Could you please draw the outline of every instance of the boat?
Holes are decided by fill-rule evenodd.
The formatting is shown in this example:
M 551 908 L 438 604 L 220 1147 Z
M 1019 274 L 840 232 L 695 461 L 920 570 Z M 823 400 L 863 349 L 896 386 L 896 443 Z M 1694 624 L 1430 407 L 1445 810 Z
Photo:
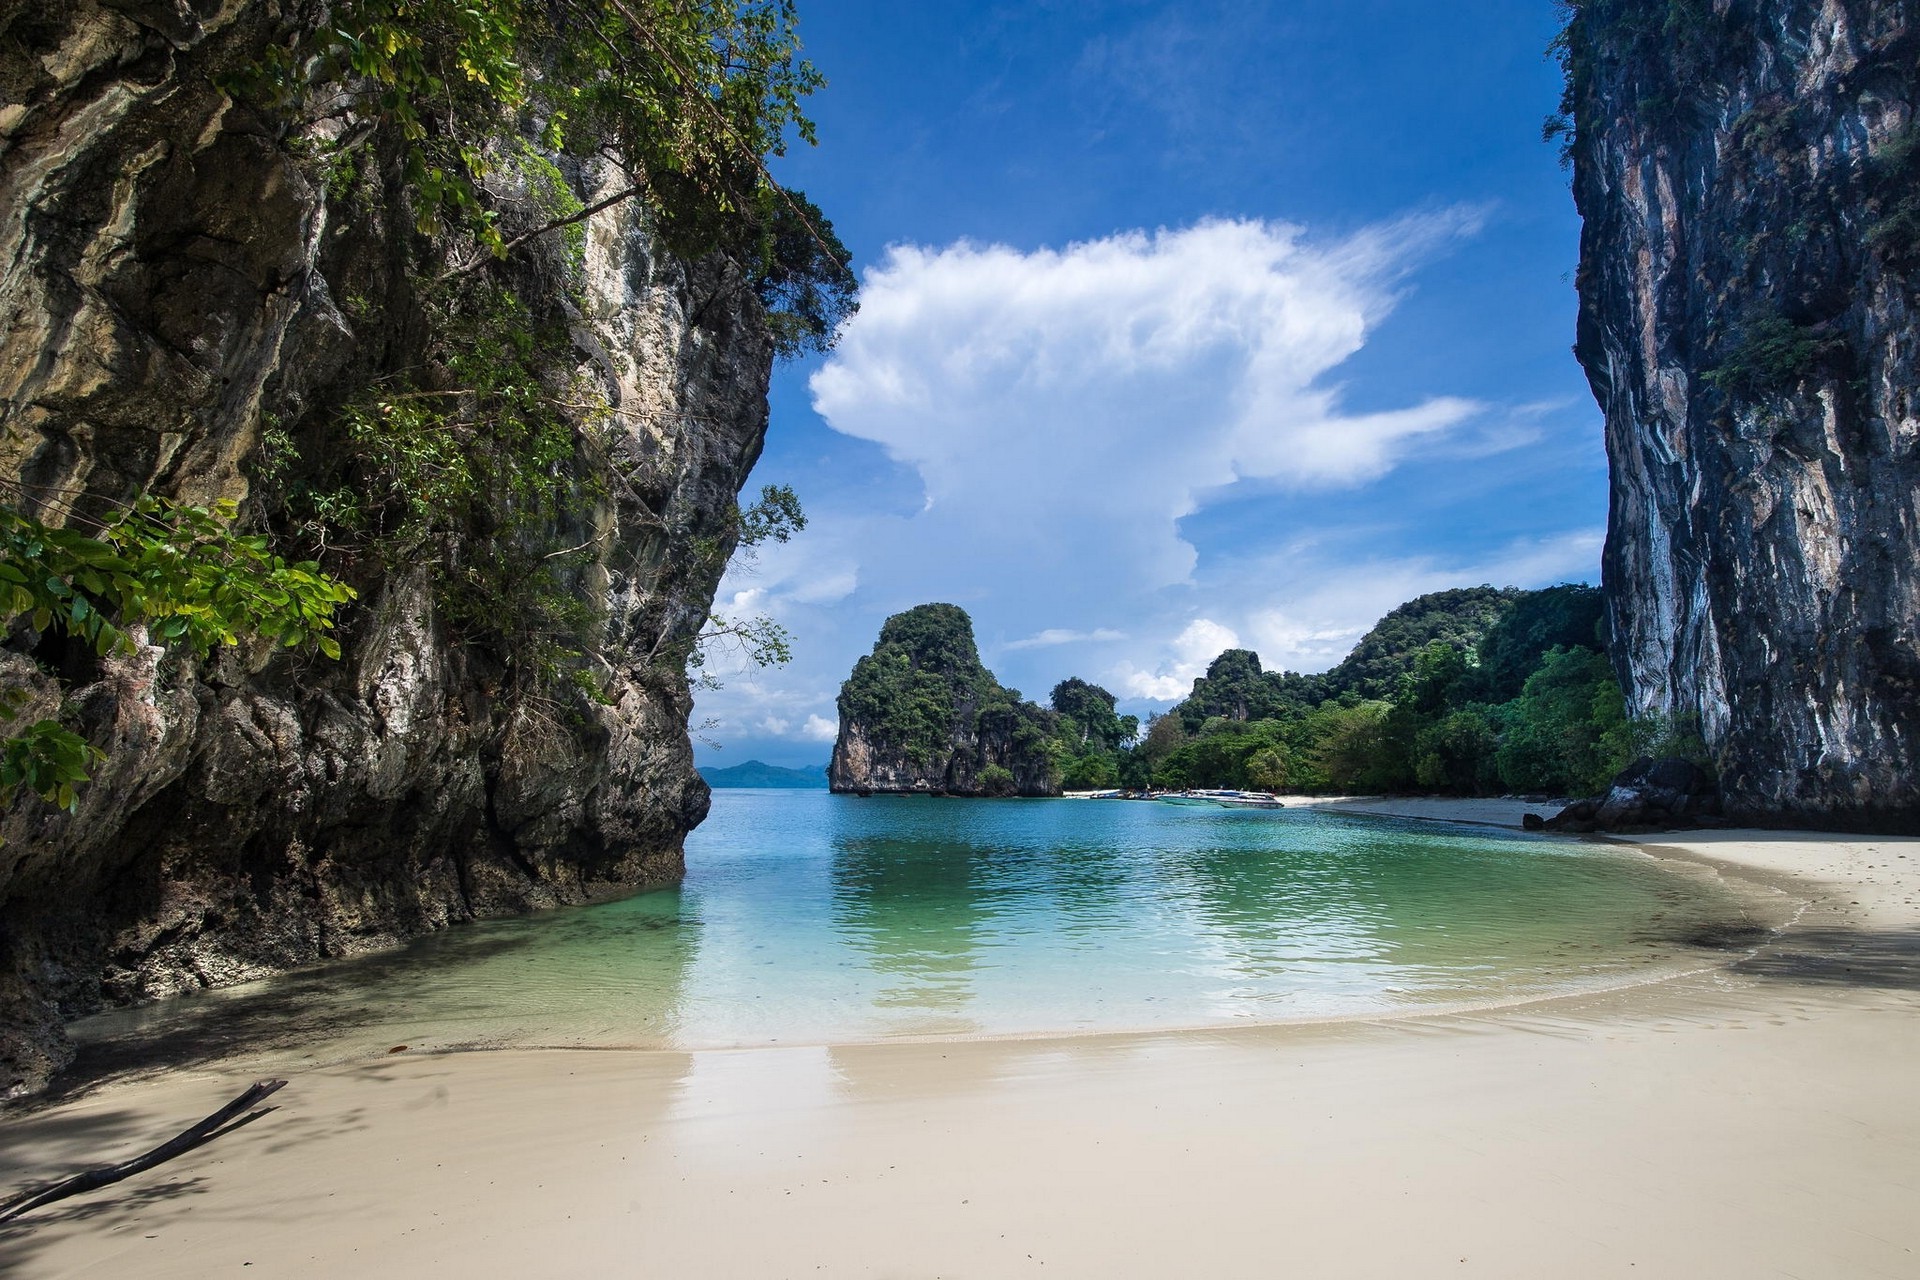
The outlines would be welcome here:
M 1216 804 L 1221 796 L 1235 794 L 1227 791 L 1215 789 L 1193 789 L 1177 792 L 1164 793 L 1153 797 L 1160 802 L 1178 805 L 1201 806 Z
M 1286 804 L 1270 793 L 1243 791 L 1216 796 L 1213 803 L 1229 808 L 1273 810 L 1284 808 Z

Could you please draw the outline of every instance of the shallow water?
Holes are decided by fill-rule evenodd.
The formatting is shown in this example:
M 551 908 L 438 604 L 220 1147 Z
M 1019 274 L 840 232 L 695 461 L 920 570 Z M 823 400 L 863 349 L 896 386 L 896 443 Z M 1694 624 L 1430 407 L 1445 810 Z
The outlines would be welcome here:
M 717 791 L 710 820 L 688 839 L 685 883 L 621 901 L 460 928 L 377 958 L 333 964 L 220 992 L 100 1016 L 75 1025 L 85 1073 L 148 1060 L 211 1060 L 241 1051 L 329 1062 L 405 1044 L 416 1050 L 474 1044 L 699 1047 L 833 1042 L 907 1036 L 1073 1032 L 1389 1014 L 1457 1004 L 1486 1004 L 1647 978 L 1705 963 L 1698 941 L 1740 935 L 1750 922 L 1742 899 L 1712 876 L 1684 874 L 1617 847 L 1470 827 L 1293 810 L 1268 812 L 1093 801 L 980 802 L 831 796 L 821 791 Z

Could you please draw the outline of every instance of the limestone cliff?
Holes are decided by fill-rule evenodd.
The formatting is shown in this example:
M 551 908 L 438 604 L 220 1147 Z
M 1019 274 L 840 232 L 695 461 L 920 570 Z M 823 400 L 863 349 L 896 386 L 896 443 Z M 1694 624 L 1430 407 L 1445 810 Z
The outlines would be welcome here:
M 447 610 L 445 585 L 461 565 L 329 552 L 361 595 L 344 620 L 341 662 L 298 651 L 228 650 L 204 665 L 152 645 L 101 662 L 24 631 L 8 636 L 3 676 L 103 747 L 108 758 L 70 816 L 23 796 L 5 816 L 0 858 L 0 1097 L 39 1084 L 69 1057 L 59 1022 L 99 1006 L 238 981 L 317 959 L 361 952 L 463 920 L 584 899 L 677 876 L 683 835 L 705 815 L 709 792 L 691 767 L 683 661 L 737 534 L 736 495 L 761 448 L 772 343 L 761 305 L 736 264 L 719 254 L 685 263 L 663 252 L 636 201 L 587 218 L 584 235 L 533 241 L 470 286 L 510 289 L 559 347 L 542 371 L 564 428 L 541 476 L 580 499 L 513 530 L 530 563 L 552 565 L 557 598 L 577 602 L 591 657 L 573 693 L 522 680 L 526 658 Z M 198 501 L 233 497 L 253 525 L 294 537 L 288 503 L 263 481 L 263 438 L 311 462 L 339 449 L 338 412 L 353 393 L 421 363 L 432 315 L 418 293 L 416 264 L 433 253 L 375 136 L 358 183 L 314 161 L 354 121 L 327 120 L 301 136 L 218 87 L 285 38 L 290 7 L 244 0 L 27 0 L 0 6 L 0 472 L 23 494 L 124 501 L 142 490 Z M 507 159 L 490 178 L 487 196 L 508 234 L 543 222 L 528 176 Z M 582 203 L 614 188 L 594 163 L 547 165 Z
M 1696 719 L 1716 757 L 1727 811 L 1732 820 L 1912 829 L 1920 819 L 1920 339 L 1915 297 L 1920 259 L 1920 14 L 1897 0 L 1580 0 L 1564 39 L 1574 191 L 1583 220 L 1578 353 L 1605 414 L 1612 497 L 1604 567 L 1615 662 L 1634 711 Z
M 872 653 L 860 659 L 839 695 L 839 730 L 829 770 L 829 784 L 834 792 L 1058 796 L 1060 788 L 1046 745 L 1055 723 L 1053 715 L 1001 685 L 981 663 L 968 614 L 952 604 L 928 604 L 888 618 Z

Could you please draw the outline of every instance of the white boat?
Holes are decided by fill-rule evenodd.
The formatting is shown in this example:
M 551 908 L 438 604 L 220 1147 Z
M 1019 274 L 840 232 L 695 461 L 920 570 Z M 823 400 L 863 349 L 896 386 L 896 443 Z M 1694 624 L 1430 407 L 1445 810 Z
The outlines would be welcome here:
M 1219 795 L 1213 799 L 1215 804 L 1230 808 L 1261 809 L 1270 810 L 1285 808 L 1284 803 L 1271 793 L 1242 791 Z

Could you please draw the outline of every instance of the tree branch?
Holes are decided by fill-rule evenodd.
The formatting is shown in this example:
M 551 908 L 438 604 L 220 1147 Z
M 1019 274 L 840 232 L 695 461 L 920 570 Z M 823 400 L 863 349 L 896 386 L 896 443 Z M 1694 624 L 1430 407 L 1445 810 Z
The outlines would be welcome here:
M 635 184 L 584 207 L 573 214 L 552 221 L 538 228 L 503 242 L 497 254 L 482 253 L 442 274 L 432 282 L 436 285 L 446 283 L 466 275 L 486 264 L 490 259 L 497 260 L 521 245 L 570 225 L 579 223 L 608 208 L 641 193 L 642 186 Z
M 162 1144 L 141 1155 L 120 1164 L 91 1169 L 38 1189 L 29 1189 L 0 1204 L 0 1223 L 11 1221 L 36 1208 L 76 1195 L 112 1185 L 174 1158 L 270 1113 L 275 1107 L 247 1111 L 286 1085 L 287 1080 L 259 1081 L 211 1115 Z

